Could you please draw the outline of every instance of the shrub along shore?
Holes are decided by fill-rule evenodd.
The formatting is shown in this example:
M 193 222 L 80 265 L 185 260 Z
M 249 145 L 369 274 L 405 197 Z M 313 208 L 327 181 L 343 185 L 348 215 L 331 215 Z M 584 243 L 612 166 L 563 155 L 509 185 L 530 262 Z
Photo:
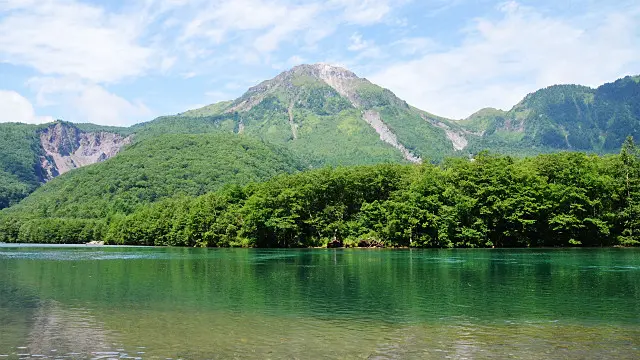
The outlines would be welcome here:
M 100 219 L 83 219 L 79 213 L 72 218 L 40 218 L 26 214 L 7 212 L 0 214 L 0 241 L 38 243 L 84 243 L 103 240 L 105 244 L 214 247 L 284 247 L 364 246 L 445 248 L 452 247 L 552 247 L 587 246 L 634 246 L 640 244 L 640 157 L 632 139 L 627 139 L 619 155 L 600 156 L 569 152 L 520 159 L 482 152 L 472 160 L 453 158 L 436 165 L 381 165 L 327 168 L 277 176 L 268 181 L 241 186 L 227 186 L 220 190 L 196 197 L 180 196 L 141 206 L 129 214 L 115 213 Z

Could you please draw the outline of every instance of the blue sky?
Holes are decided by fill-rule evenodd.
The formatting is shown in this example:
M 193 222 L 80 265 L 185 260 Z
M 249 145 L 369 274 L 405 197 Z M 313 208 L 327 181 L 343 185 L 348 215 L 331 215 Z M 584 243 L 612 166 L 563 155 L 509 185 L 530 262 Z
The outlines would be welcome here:
M 636 0 L 491 1 L 485 0 L 161 0 L 0 0 L 0 122 L 14 121 L 36 123 L 54 119 L 124 126 L 239 96 L 249 87 L 297 64 L 323 62 L 344 66 L 390 90 L 413 105 L 438 115 L 461 119 L 486 106 L 508 109 L 529 92 L 557 83 L 577 83 L 594 86 L 631 74 L 640 74 L 640 3 Z

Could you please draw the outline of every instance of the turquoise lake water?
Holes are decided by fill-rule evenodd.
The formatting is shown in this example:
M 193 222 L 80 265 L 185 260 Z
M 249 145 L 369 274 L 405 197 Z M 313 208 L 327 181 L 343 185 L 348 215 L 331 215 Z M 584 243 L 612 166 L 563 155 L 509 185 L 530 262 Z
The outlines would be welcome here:
M 55 247 L 0 245 L 0 358 L 139 358 L 372 359 L 544 359 L 640 359 L 640 249 L 404 250 L 286 250 L 95 247 L 79 246 Z

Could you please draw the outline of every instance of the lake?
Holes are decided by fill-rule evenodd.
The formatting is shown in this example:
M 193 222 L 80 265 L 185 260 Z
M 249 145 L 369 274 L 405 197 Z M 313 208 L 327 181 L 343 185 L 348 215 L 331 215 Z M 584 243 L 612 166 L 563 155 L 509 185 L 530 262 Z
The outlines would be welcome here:
M 166 358 L 345 359 L 538 359 L 543 358 L 640 359 L 640 249 L 408 250 L 274 250 L 59 246 L 55 247 L 0 245 L 0 358 Z

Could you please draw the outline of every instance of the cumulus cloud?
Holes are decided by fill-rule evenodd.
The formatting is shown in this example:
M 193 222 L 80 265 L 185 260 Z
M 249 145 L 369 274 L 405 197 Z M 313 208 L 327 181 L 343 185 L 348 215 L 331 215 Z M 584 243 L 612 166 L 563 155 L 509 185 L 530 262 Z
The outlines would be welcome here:
M 34 124 L 45 123 L 53 121 L 53 118 L 49 116 L 37 116 L 33 107 L 30 101 L 15 91 L 4 90 L 0 90 L 0 123 L 11 122 L 17 122 Z
M 67 105 L 70 109 L 64 119 L 76 122 L 88 122 L 105 125 L 120 126 L 127 126 L 141 121 L 148 120 L 153 115 L 151 110 L 141 101 L 129 101 L 109 91 L 101 86 L 76 77 L 41 77 L 31 79 L 26 83 L 37 93 L 37 104 L 42 106 L 61 105 Z
M 151 112 L 143 103 L 126 99 L 107 90 L 112 85 L 152 75 L 169 76 L 176 74 L 185 78 L 211 74 L 218 65 L 236 64 L 271 67 L 275 63 L 288 63 L 300 59 L 287 54 L 282 57 L 273 54 L 285 45 L 299 46 L 308 54 L 321 40 L 334 33 L 340 25 L 370 25 L 383 22 L 399 2 L 388 0 L 304 0 L 223 0 L 212 2 L 205 0 L 148 0 L 118 4 L 89 2 L 85 0 L 0 0 L 0 61 L 36 71 L 35 78 L 28 83 L 35 93 L 37 107 L 56 105 L 62 112 L 61 117 L 75 121 L 90 121 L 105 124 L 126 124 Z M 378 50 L 369 48 L 368 55 Z
M 26 82 L 36 92 L 36 106 L 47 106 L 56 105 L 63 110 L 61 117 L 67 120 L 113 125 L 125 125 L 147 119 L 150 111 L 144 104 L 127 100 L 106 90 L 105 85 L 121 82 L 126 79 L 134 79 L 152 72 L 165 73 L 173 67 L 177 60 L 176 56 L 167 56 L 168 51 L 160 46 L 161 39 L 146 36 L 150 25 L 159 14 L 184 5 L 179 0 L 149 0 L 142 3 L 136 3 L 120 12 L 74 0 L 0 0 L 0 34 L 0 61 L 32 68 L 41 75 Z M 23 115 L 12 121 L 39 122 L 44 119 L 30 115 L 34 106 L 25 104 L 24 99 L 12 103 L 17 112 Z
M 531 8 L 523 6 L 513 0 L 499 6 L 500 17 L 496 20 L 485 18 L 476 19 L 467 29 L 460 45 L 437 51 L 431 51 L 416 59 L 394 63 L 370 76 L 372 80 L 395 91 L 398 95 L 414 105 L 437 114 L 454 118 L 463 118 L 485 106 L 508 109 L 530 92 L 545 86 L 562 83 L 576 83 L 595 86 L 637 70 L 640 65 L 640 18 L 637 7 L 632 11 L 601 13 L 596 17 L 563 19 L 543 14 Z
M 142 33 L 136 18 L 107 12 L 102 8 L 84 4 L 74 1 L 20 1 L 12 0 L 3 3 L 5 13 L 0 20 L 0 57 L 6 62 L 33 67 L 43 74 L 54 75 L 77 76 L 97 82 L 116 82 L 124 78 L 139 76 L 149 69 L 154 50 L 137 43 Z
M 350 44 L 347 49 L 352 52 L 358 53 L 357 54 L 354 59 L 355 63 L 365 58 L 377 58 L 382 56 L 381 49 L 376 45 L 374 41 L 368 40 L 364 40 L 361 34 L 355 32 L 350 38 Z
M 134 124 L 144 120 L 148 120 L 152 113 L 142 101 L 131 102 L 108 91 L 101 86 L 91 85 L 72 98 L 72 103 L 76 106 L 79 116 L 89 122 L 117 126 L 126 126 Z
M 383 22 L 393 9 L 392 4 L 398 6 L 405 1 L 377 0 L 349 0 L 307 1 L 301 2 L 286 0 L 224 0 L 211 4 L 197 0 L 191 5 L 198 10 L 196 15 L 188 20 L 180 38 L 181 46 L 198 50 L 191 45 L 194 41 L 207 42 L 217 45 L 232 41 L 238 46 L 264 54 L 268 54 L 280 48 L 283 43 L 292 43 L 309 47 L 333 33 L 340 24 L 369 25 Z M 211 54 L 199 53 L 192 57 L 205 57 Z

